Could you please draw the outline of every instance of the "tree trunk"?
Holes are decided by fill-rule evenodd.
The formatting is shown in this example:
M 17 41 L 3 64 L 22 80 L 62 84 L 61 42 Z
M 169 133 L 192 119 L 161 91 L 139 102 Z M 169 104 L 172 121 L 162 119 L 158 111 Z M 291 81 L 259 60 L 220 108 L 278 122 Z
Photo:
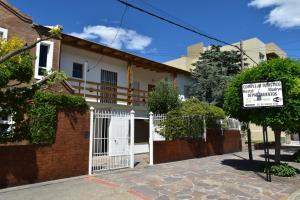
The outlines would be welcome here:
M 250 123 L 246 123 L 247 141 L 248 139 L 248 148 L 249 160 L 251 161 L 253 160 L 252 149 L 252 143 L 251 130 L 249 124 Z
M 275 155 L 274 160 L 276 164 L 279 164 L 281 160 L 280 156 L 281 144 L 281 132 L 280 130 L 276 130 L 274 131 L 275 141 Z
M 300 143 L 300 131 L 298 134 L 298 140 Z

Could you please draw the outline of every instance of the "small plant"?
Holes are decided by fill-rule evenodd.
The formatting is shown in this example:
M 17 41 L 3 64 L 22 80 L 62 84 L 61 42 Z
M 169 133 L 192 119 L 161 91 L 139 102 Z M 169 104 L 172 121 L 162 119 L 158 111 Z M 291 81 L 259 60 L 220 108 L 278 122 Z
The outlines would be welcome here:
M 296 152 L 295 152 L 292 157 L 294 162 L 296 162 L 300 163 L 300 150 Z
M 275 164 L 271 166 L 271 173 L 276 176 L 287 177 L 291 177 L 296 175 L 297 173 L 295 168 L 291 166 L 290 166 L 286 163 L 281 163 L 279 164 Z M 266 171 L 266 168 L 265 169 Z

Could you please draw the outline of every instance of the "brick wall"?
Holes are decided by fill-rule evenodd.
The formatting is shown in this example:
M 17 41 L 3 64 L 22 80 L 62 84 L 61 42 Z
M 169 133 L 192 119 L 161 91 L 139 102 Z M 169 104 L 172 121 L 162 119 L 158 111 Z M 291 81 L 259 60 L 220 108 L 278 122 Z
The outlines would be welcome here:
M 237 152 L 242 150 L 241 136 L 239 131 L 229 130 L 225 130 L 222 135 L 221 130 L 214 129 L 210 129 L 207 133 L 207 138 L 206 142 L 202 139 L 194 140 L 196 139 L 190 140 L 185 140 L 163 141 L 154 141 L 154 163 L 159 163 L 189 159 L 214 155 L 218 155 L 222 154 L 227 153 Z
M 88 173 L 88 158 L 89 138 L 88 134 L 89 130 L 89 113 L 81 113 L 69 111 L 59 111 L 57 115 L 57 123 L 56 140 L 53 145 L 18 145 L 0 146 L 0 161 L 1 165 L 0 170 L 0 188 L 37 182 L 69 177 L 74 176 L 83 175 Z

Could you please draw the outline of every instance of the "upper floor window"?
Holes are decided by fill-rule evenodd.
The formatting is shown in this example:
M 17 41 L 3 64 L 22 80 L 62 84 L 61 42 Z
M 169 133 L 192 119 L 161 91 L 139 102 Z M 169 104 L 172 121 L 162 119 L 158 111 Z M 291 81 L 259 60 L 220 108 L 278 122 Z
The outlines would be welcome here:
M 105 92 L 101 93 L 102 98 L 101 102 L 104 103 L 116 103 L 117 101 L 117 88 L 118 74 L 115 72 L 105 70 L 101 69 L 101 83 L 103 83 L 103 85 L 101 85 L 101 90 L 106 91 L 108 92 Z
M 53 62 L 53 49 L 54 43 L 50 41 L 45 41 L 38 43 L 36 47 L 36 57 L 37 55 L 35 66 L 35 77 L 36 79 L 40 79 L 44 76 L 45 72 L 51 70 Z
M 265 55 L 263 53 L 259 52 L 259 59 L 260 61 L 264 61 L 265 59 Z
M 72 77 L 77 78 L 81 78 L 82 80 L 83 76 L 83 64 L 77 63 L 73 63 L 73 66 Z
M 7 39 L 8 34 L 8 30 L 0 27 L 0 39 Z

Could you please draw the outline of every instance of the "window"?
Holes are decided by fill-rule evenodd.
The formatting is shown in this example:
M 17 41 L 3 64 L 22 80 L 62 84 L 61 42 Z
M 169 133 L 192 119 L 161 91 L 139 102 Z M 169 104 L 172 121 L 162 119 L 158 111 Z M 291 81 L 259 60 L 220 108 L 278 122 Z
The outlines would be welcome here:
M 8 30 L 0 27 L 0 39 L 7 39 L 8 34 Z
M 117 94 L 116 96 L 117 90 L 117 74 L 118 73 L 105 70 L 101 70 L 101 83 L 106 84 L 101 86 L 101 90 L 103 90 L 110 91 L 106 93 L 106 92 L 101 93 L 101 97 L 103 97 L 101 101 L 103 103 L 116 103 Z
M 186 99 L 190 98 L 191 95 L 190 94 L 191 90 L 190 92 L 191 88 L 191 87 L 187 85 L 184 85 L 184 98 Z
M 82 80 L 83 76 L 83 64 L 77 63 L 73 63 L 73 68 L 72 77 L 77 78 L 81 78 Z
M 263 53 L 259 52 L 259 59 L 260 61 L 264 61 L 265 59 L 265 55 Z
M 54 43 L 50 41 L 44 41 L 42 42 L 37 44 L 36 49 L 36 54 L 37 56 L 35 66 L 35 78 L 37 79 L 41 79 L 45 73 L 47 71 L 51 70 L 53 61 L 53 47 Z

